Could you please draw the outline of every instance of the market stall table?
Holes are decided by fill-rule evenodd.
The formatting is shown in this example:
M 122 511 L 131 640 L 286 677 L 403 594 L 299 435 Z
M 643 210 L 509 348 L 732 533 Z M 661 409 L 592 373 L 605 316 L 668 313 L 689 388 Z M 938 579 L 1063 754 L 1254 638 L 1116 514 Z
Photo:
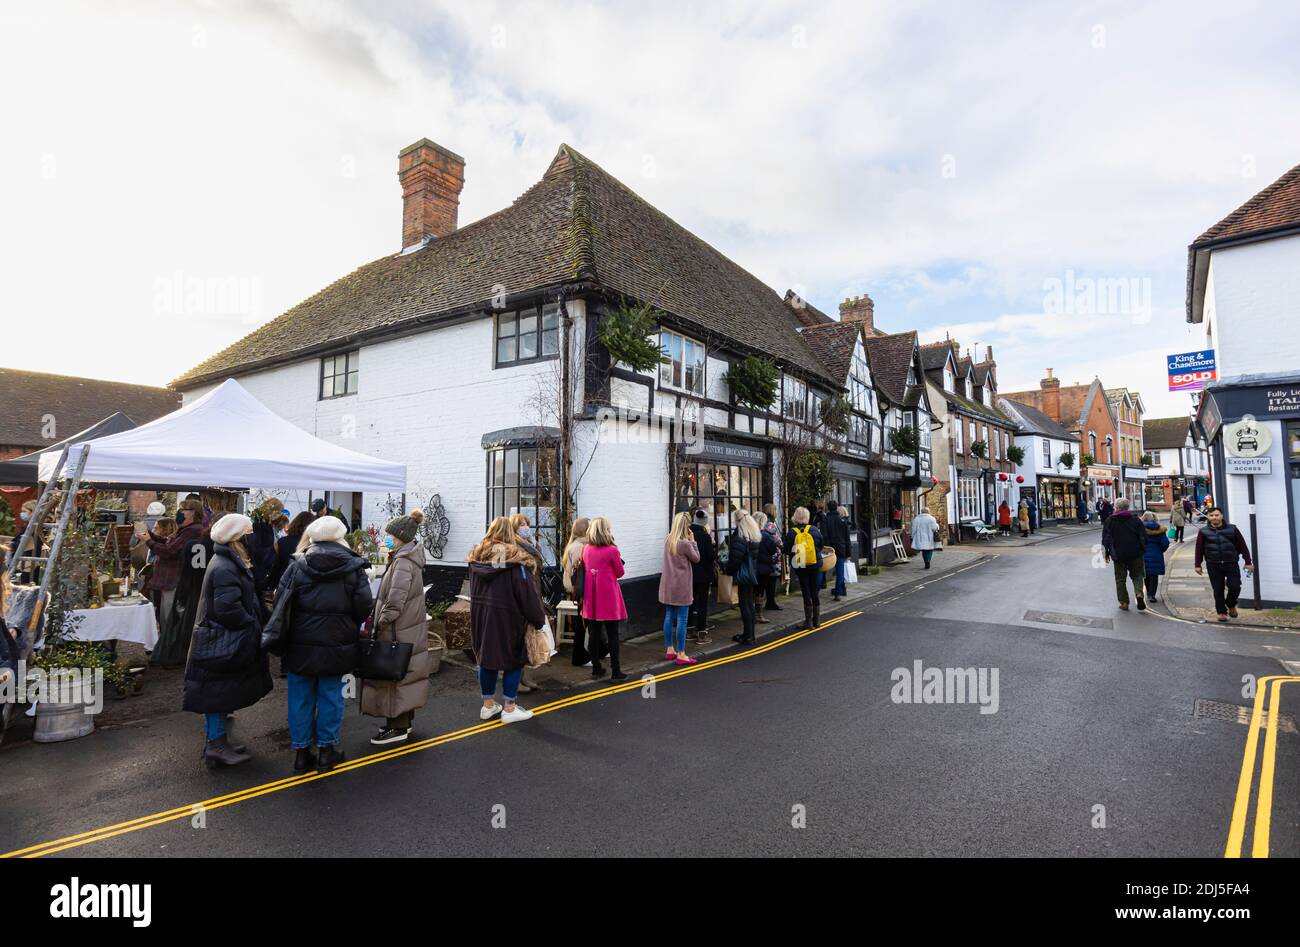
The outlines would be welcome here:
M 157 643 L 159 631 L 154 609 L 147 599 L 140 599 L 139 603 L 119 605 L 106 605 L 100 608 L 71 610 L 68 615 L 81 618 L 66 636 L 70 639 L 84 641 L 129 641 L 141 644 L 147 650 L 152 650 Z

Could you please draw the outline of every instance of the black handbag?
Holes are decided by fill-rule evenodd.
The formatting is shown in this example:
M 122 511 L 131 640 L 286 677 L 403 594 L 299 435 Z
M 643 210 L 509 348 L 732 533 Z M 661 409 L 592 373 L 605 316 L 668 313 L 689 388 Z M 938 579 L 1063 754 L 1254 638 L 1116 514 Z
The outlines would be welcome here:
M 394 640 L 382 640 L 378 638 L 379 629 L 378 612 L 380 603 L 376 603 L 375 611 L 371 615 L 370 622 L 372 636 L 361 640 L 359 648 L 360 658 L 356 676 L 364 680 L 387 681 L 400 681 L 407 675 L 414 645 L 396 640 L 394 631 Z
M 219 674 L 231 674 L 247 668 L 256 660 L 258 644 L 255 635 L 247 631 L 229 628 L 210 620 L 206 620 L 195 627 L 188 662 L 197 669 Z

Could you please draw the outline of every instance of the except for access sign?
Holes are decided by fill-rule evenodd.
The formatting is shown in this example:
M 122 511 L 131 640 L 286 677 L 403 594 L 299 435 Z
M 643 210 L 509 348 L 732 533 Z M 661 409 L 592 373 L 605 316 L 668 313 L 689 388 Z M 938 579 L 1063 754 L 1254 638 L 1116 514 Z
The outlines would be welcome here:
M 1167 356 L 1169 391 L 1186 391 L 1201 390 L 1209 382 L 1217 378 L 1215 353 L 1209 350 Z
M 1225 456 L 1225 471 L 1229 474 L 1246 474 L 1271 475 L 1271 457 L 1243 457 Z

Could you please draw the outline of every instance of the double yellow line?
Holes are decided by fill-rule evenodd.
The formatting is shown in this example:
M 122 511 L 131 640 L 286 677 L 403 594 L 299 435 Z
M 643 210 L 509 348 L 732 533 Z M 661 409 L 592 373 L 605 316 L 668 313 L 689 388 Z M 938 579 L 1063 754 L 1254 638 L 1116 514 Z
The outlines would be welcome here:
M 1259 678 L 1246 742 L 1225 854 L 1225 858 L 1241 858 L 1259 743 L 1259 733 L 1267 694 L 1268 714 L 1256 805 L 1251 855 L 1257 858 L 1269 856 L 1269 846 L 1278 721 L 1280 710 L 1280 690 L 1283 684 L 1300 682 L 1300 676 L 1272 675 Z
M 0 858 L 19 857 L 33 858 L 52 854 L 170 822 L 195 817 L 210 811 L 355 770 L 360 768 L 436 747 L 505 726 L 500 718 L 389 750 L 375 753 L 344 763 L 327 773 L 311 773 L 273 781 L 201 802 L 175 808 L 6 853 Z M 862 611 L 853 611 L 828 620 L 815 628 L 795 632 L 756 648 L 710 661 L 681 667 L 652 677 L 654 684 L 758 656 L 860 615 Z M 550 713 L 648 686 L 651 682 L 641 678 L 568 697 L 534 708 L 534 715 Z

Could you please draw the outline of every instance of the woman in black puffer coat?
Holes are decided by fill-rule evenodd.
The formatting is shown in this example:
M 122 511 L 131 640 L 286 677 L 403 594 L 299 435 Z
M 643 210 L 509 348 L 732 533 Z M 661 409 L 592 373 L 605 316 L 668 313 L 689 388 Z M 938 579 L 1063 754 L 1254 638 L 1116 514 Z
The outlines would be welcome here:
M 331 515 L 316 519 L 304 533 L 309 545 L 296 557 L 282 578 L 276 596 L 293 595 L 284 647 L 284 666 L 288 673 L 288 712 L 291 743 L 295 750 L 294 773 L 302 773 L 314 767 L 325 773 L 345 758 L 337 746 L 344 709 L 343 676 L 355 671 L 359 660 L 360 628 L 372 610 L 373 600 L 366 571 L 369 564 L 341 542 L 347 531 L 342 521 Z M 314 731 L 320 760 L 310 751 Z
M 252 572 L 243 540 L 251 531 L 251 519 L 241 514 L 227 514 L 212 526 L 213 553 L 204 576 L 196 622 L 186 663 L 183 709 L 205 715 L 206 741 L 203 758 L 209 769 L 246 762 L 250 757 L 243 747 L 230 745 L 226 731 L 226 715 L 255 703 L 273 689 L 266 657 L 259 648 L 262 628 L 260 604 L 255 593 Z

